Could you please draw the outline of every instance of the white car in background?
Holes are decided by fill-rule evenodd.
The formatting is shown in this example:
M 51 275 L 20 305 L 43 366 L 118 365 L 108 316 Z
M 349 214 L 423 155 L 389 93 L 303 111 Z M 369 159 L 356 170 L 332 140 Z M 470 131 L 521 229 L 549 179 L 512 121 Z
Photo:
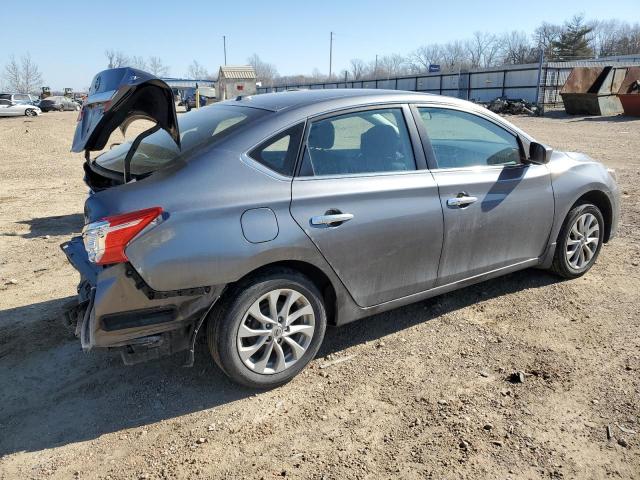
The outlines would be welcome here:
M 41 114 L 42 112 L 40 108 L 30 104 L 17 104 L 8 100 L 0 99 L 0 117 L 13 116 L 28 116 L 33 117 Z

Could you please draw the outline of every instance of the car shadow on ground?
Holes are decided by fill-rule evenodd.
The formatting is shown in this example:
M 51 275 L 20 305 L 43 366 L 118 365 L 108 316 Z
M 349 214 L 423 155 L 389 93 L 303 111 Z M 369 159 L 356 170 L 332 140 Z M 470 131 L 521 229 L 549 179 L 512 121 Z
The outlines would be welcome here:
M 582 117 L 579 121 L 591 122 L 596 121 L 605 122 L 624 123 L 629 122 L 636 121 L 640 120 L 640 117 L 636 116 L 632 116 L 621 114 L 616 115 L 606 116 L 590 116 Z
M 622 114 L 618 114 L 605 116 L 593 115 L 592 116 L 586 115 L 572 115 L 568 114 L 563 110 L 551 110 L 544 113 L 545 118 L 565 119 L 577 122 L 608 122 L 623 123 L 636 120 L 640 120 L 640 117 L 636 116 L 630 116 Z
M 19 235 L 24 238 L 33 238 L 42 237 L 48 235 L 68 235 L 81 232 L 84 224 L 84 218 L 82 214 L 74 214 L 62 215 L 36 218 L 15 222 L 18 224 L 29 225 L 30 229 L 28 233 Z
M 232 384 L 213 363 L 203 342 L 198 343 L 194 368 L 182 368 L 180 354 L 154 362 L 125 367 L 117 355 L 107 351 L 81 352 L 78 341 L 62 325 L 61 314 L 70 297 L 0 311 L 0 427 L 0 456 L 21 451 L 36 451 L 94 439 L 103 435 L 182 416 L 239 400 L 251 396 L 257 392 Z M 340 327 L 329 329 L 319 355 L 325 356 L 371 340 L 375 340 L 478 302 L 525 289 L 538 288 L 557 282 L 558 278 L 542 271 L 531 269 L 493 280 Z

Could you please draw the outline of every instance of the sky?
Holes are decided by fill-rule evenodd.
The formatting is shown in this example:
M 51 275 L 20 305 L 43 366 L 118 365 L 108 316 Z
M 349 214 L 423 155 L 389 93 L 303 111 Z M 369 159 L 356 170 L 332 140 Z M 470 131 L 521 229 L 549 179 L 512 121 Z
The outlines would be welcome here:
M 375 56 L 396 53 L 405 55 L 421 45 L 467 39 L 475 31 L 502 33 L 509 30 L 518 30 L 530 33 L 542 22 L 561 23 L 576 13 L 584 13 L 588 19 L 622 19 L 633 23 L 640 22 L 639 0 L 598 0 L 474 1 L 378 0 L 364 1 L 342 0 L 251 1 L 221 2 L 193 0 L 172 2 L 132 0 L 86 1 L 25 1 L 2 0 L 2 11 L 15 13 L 3 19 L 0 29 L 0 67 L 3 71 L 11 53 L 18 57 L 28 52 L 41 70 L 45 84 L 56 91 L 69 86 L 77 91 L 87 87 L 95 73 L 106 68 L 105 49 L 120 50 L 131 56 L 159 56 L 170 68 L 169 76 L 183 77 L 194 58 L 214 74 L 223 62 L 223 34 L 227 39 L 227 64 L 245 64 L 249 56 L 256 53 L 265 61 L 275 64 L 280 74 L 311 73 L 315 67 L 325 74 L 329 69 L 329 39 L 331 30 L 335 33 L 333 44 L 333 72 L 348 68 L 350 58 L 373 60 Z

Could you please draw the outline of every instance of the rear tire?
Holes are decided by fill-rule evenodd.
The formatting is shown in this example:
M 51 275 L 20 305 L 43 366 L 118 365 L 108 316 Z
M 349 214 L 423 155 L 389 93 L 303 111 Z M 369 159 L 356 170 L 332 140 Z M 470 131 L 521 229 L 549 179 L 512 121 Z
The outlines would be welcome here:
M 322 342 L 326 328 L 326 313 L 320 292 L 308 278 L 293 270 L 281 269 L 241 283 L 230 290 L 212 312 L 208 321 L 207 332 L 207 342 L 212 357 L 225 374 L 234 381 L 251 388 L 262 389 L 277 387 L 291 380 L 314 358 Z
M 570 279 L 577 278 L 585 274 L 594 264 L 600 252 L 604 240 L 605 223 L 601 212 L 594 204 L 585 203 L 574 206 L 568 214 L 559 233 L 551 269 L 555 273 L 562 277 Z

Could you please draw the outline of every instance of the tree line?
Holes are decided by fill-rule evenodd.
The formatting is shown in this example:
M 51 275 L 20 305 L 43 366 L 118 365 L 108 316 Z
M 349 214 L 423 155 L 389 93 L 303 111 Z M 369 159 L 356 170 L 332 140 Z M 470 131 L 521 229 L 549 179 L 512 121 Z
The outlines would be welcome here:
M 623 55 L 640 53 L 640 23 L 631 24 L 620 20 L 597 20 L 587 21 L 583 15 L 575 15 L 562 24 L 542 23 L 530 34 L 520 31 L 512 31 L 499 34 L 477 31 L 470 38 L 442 44 L 438 43 L 423 45 L 405 55 L 397 53 L 381 56 L 367 61 L 360 58 L 351 59 L 348 66 L 330 77 L 316 68 L 310 74 L 280 75 L 275 64 L 264 61 L 256 53 L 246 59 L 246 63 L 254 67 L 258 80 L 264 86 L 299 84 L 337 80 L 363 80 L 375 78 L 385 78 L 426 73 L 431 65 L 439 65 L 442 72 L 456 72 L 462 70 L 539 62 L 541 53 L 546 61 L 566 61 L 608 56 Z M 108 67 L 131 66 L 149 71 L 155 75 L 164 76 L 169 70 L 158 57 L 151 57 L 147 63 L 140 57 L 129 57 L 120 52 L 107 50 Z M 186 78 L 215 80 L 216 72 L 210 73 L 202 63 L 194 59 L 185 72 Z
M 437 43 L 420 46 L 406 54 L 394 53 L 370 59 L 353 58 L 337 75 L 328 76 L 317 68 L 310 74 L 280 75 L 275 64 L 264 61 L 255 53 L 245 61 L 255 68 L 258 80 L 265 86 L 312 83 L 330 80 L 361 80 L 427 73 L 431 65 L 439 65 L 442 72 L 456 72 L 462 70 L 539 62 L 541 52 L 547 61 L 567 61 L 597 57 L 634 54 L 640 54 L 640 23 L 631 23 L 620 20 L 595 20 L 587 21 L 583 15 L 575 15 L 562 24 L 542 23 L 530 34 L 520 31 L 512 31 L 499 34 L 477 31 L 470 38 L 446 43 Z M 18 58 L 12 55 L 4 68 L 2 76 L 4 89 L 12 91 L 36 93 L 43 84 L 43 76 L 29 55 Z M 142 57 L 134 55 L 130 56 L 119 50 L 107 49 L 105 53 L 106 68 L 129 66 L 147 71 L 159 77 L 169 76 L 170 68 L 159 56 Z M 193 60 L 185 72 L 186 78 L 215 80 L 216 72 L 210 72 L 203 63 Z
M 545 61 L 568 61 L 598 57 L 635 54 L 640 54 L 640 23 L 631 24 L 620 20 L 597 20 L 587 21 L 583 15 L 575 15 L 562 24 L 542 23 L 530 34 L 520 31 L 512 31 L 499 34 L 477 31 L 469 39 L 443 43 L 426 44 L 404 55 L 397 53 L 366 60 L 355 58 L 350 60 L 349 65 L 331 78 L 316 69 L 309 75 L 271 76 L 263 79 L 263 83 L 270 85 L 298 84 L 333 80 L 361 80 L 427 73 L 431 65 L 439 65 L 442 72 L 456 72 L 462 70 L 539 62 L 542 53 Z

